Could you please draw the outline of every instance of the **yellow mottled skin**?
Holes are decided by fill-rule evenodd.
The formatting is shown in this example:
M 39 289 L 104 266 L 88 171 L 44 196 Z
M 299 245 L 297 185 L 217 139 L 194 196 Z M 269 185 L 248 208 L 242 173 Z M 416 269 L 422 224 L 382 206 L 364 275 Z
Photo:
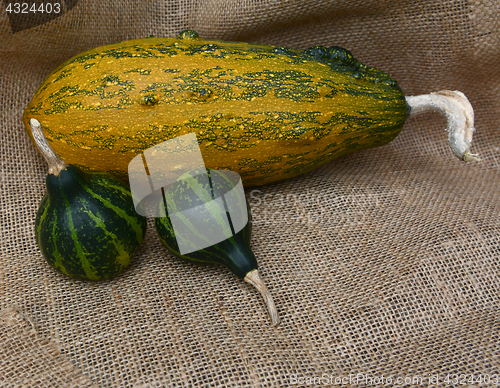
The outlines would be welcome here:
M 343 154 L 387 143 L 398 134 L 406 118 L 406 107 L 403 94 L 398 87 L 368 79 L 384 73 L 374 71 L 365 76 L 362 69 L 335 71 L 327 60 L 316 60 L 303 56 L 297 49 L 285 54 L 272 52 L 273 47 L 196 39 L 148 38 L 100 47 L 79 55 L 59 67 L 45 81 L 27 108 L 23 117 L 27 127 L 30 117 L 39 120 L 52 147 L 66 162 L 94 170 L 107 171 L 125 179 L 129 162 L 139 153 L 163 141 L 191 132 L 196 132 L 205 165 L 210 169 L 225 168 L 241 173 L 245 186 L 259 185 L 293 177 L 324 164 Z

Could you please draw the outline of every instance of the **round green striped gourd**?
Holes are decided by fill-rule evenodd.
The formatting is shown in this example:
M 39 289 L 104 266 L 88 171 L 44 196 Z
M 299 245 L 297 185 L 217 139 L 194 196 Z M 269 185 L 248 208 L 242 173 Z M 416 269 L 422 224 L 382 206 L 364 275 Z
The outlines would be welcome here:
M 177 181 L 166 188 L 164 192 L 164 202 L 160 203 L 160 217 L 155 217 L 155 225 L 159 238 L 166 248 L 175 256 L 189 263 L 205 265 L 213 264 L 225 266 L 238 277 L 253 285 L 262 293 L 270 314 L 272 322 L 275 326 L 279 321 L 275 306 L 270 294 L 258 273 L 256 258 L 250 247 L 252 225 L 250 208 L 243 191 L 235 190 L 237 174 L 220 170 L 216 171 L 208 170 L 193 170 L 182 175 Z M 228 237 L 214 244 L 210 242 L 209 235 L 224 235 Z M 227 199 L 222 200 L 224 193 L 233 193 L 232 205 L 228 205 Z M 240 230 L 236 229 L 238 220 L 245 220 L 247 224 Z M 180 243 L 192 252 L 182 254 L 179 247 Z M 203 243 L 209 244 L 201 249 L 196 249 Z M 171 220 L 175 215 L 177 224 Z
M 44 257 L 53 268 L 70 277 L 82 280 L 103 280 L 115 276 L 128 266 L 132 257 L 138 250 L 144 238 L 146 227 L 146 218 L 136 213 L 130 191 L 122 181 L 106 173 L 94 172 L 85 172 L 75 166 L 62 163 L 55 167 L 49 158 L 48 163 L 53 165 L 46 178 L 46 192 L 40 204 L 35 221 L 35 234 L 37 243 Z M 46 142 L 43 146 L 38 141 L 39 148 L 43 154 L 51 149 Z M 38 139 L 43 141 L 43 134 L 41 130 Z

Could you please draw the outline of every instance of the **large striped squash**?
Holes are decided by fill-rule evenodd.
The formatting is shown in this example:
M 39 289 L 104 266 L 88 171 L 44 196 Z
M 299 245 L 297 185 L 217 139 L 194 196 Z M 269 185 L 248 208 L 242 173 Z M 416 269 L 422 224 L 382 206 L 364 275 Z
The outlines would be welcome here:
M 314 47 L 304 51 L 264 45 L 202 40 L 192 31 L 185 31 L 177 38 L 149 38 L 122 42 L 96 48 L 76 56 L 55 69 L 40 87 L 25 112 L 23 118 L 29 130 L 29 119 L 34 118 L 40 122 L 54 150 L 66 161 L 86 169 L 106 171 L 122 178 L 126 177 L 128 163 L 137 155 L 160 142 L 195 131 L 207 169 L 231 169 L 241 175 L 245 185 L 259 185 L 293 177 L 322 165 L 344 154 L 388 143 L 400 132 L 407 116 L 405 97 L 395 81 L 383 72 L 360 63 L 347 51 L 338 47 Z

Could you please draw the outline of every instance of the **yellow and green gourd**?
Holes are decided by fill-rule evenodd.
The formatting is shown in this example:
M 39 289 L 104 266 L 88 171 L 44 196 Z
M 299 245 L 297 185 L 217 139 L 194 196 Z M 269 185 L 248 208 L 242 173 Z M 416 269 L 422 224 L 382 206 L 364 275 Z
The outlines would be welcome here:
M 163 141 L 192 132 L 196 134 L 206 167 L 210 169 L 229 169 L 240 174 L 245 186 L 261 185 L 296 176 L 316 168 L 344 154 L 388 143 L 398 135 L 407 117 L 408 109 L 404 94 L 392 78 L 381 71 L 361 64 L 347 51 L 338 47 L 315 47 L 305 50 L 295 50 L 265 45 L 203 40 L 193 31 L 184 31 L 176 38 L 149 38 L 127 41 L 100 47 L 75 56 L 53 71 L 36 93 L 23 116 L 27 129 L 31 118 L 39 120 L 52 147 L 62 159 L 83 169 L 105 171 L 126 180 L 128 164 L 138 154 Z

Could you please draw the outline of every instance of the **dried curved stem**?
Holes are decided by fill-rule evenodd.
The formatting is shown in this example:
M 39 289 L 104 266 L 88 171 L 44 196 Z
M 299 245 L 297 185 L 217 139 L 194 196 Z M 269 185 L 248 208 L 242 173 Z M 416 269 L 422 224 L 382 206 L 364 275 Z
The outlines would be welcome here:
M 279 318 L 275 304 L 271 295 L 263 281 L 260 277 L 257 269 L 251 271 L 245 276 L 244 280 L 254 286 L 262 295 L 269 312 L 273 326 L 279 325 Z
M 42 155 L 46 161 L 49 167 L 49 174 L 52 174 L 59 177 L 59 173 L 67 167 L 67 163 L 60 158 L 54 151 L 49 144 L 43 132 L 41 125 L 39 121 L 35 119 L 31 119 L 30 124 L 33 137 L 36 145 L 39 151 Z
M 441 113 L 446 117 L 448 125 L 447 128 L 449 145 L 455 155 L 462 160 L 467 161 L 481 161 L 477 155 L 470 152 L 470 148 L 474 131 L 474 111 L 467 97 L 461 91 L 453 91 L 445 90 L 432 93 L 427 95 L 411 96 L 406 97 L 406 101 L 410 108 L 410 116 L 416 115 L 430 111 L 435 111 Z

